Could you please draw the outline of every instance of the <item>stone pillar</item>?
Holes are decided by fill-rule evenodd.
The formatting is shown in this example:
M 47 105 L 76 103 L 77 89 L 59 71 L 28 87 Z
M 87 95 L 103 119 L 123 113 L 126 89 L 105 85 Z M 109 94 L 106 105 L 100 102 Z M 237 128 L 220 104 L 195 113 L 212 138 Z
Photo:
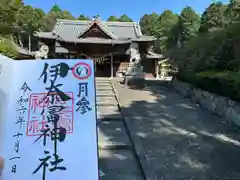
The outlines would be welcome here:
M 111 78 L 115 77 L 114 76 L 114 72 L 113 61 L 113 53 L 111 53 Z

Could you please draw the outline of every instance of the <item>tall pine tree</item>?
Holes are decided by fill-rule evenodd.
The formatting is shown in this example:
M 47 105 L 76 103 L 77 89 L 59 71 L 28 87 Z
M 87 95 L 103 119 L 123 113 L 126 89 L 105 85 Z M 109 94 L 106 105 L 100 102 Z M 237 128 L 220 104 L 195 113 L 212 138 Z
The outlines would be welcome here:
M 196 36 L 199 30 L 200 24 L 200 17 L 192 8 L 188 6 L 183 9 L 179 17 L 179 40 L 181 44 L 182 44 L 187 41 L 191 39 L 192 37 Z
M 153 14 L 146 14 L 140 19 L 140 23 L 141 29 L 143 34 L 147 35 L 156 36 L 154 37 L 159 38 L 159 28 L 158 21 L 159 15 L 155 13 L 151 13 Z
M 200 32 L 207 32 L 212 29 L 218 28 L 222 28 L 224 24 L 224 5 L 220 2 L 216 2 L 218 3 L 213 3 L 206 9 L 202 15 L 201 20 L 201 25 L 199 31 Z
M 240 21 L 240 0 L 230 0 L 230 4 L 229 2 L 228 7 L 226 11 L 225 15 L 227 19 L 228 24 L 239 23 Z
M 163 51 L 174 45 L 173 39 L 175 39 L 175 37 L 173 37 L 172 30 L 174 26 L 178 23 L 178 15 L 174 14 L 173 12 L 169 10 L 166 10 L 159 16 L 158 21 L 158 31 L 161 49 Z

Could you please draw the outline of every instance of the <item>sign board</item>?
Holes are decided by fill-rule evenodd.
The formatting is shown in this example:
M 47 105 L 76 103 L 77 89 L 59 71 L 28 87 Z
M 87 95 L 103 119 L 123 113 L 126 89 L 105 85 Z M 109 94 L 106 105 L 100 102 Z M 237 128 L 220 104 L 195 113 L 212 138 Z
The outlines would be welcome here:
M 0 76 L 0 90 L 1 112 L 5 112 L 1 115 L 2 139 L 0 155 L 4 157 L 5 161 L 5 167 L 2 175 L 4 180 L 17 180 L 21 179 L 28 180 L 64 180 L 69 179 L 98 180 L 98 157 L 95 102 L 95 90 L 94 69 L 92 60 L 34 60 L 14 61 L 0 57 L 0 61 L 2 72 Z

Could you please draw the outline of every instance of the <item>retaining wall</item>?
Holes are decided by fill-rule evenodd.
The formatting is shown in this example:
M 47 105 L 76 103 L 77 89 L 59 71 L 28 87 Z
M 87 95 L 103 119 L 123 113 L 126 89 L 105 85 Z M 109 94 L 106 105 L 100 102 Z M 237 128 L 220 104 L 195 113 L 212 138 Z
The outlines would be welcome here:
M 230 123 L 232 123 L 240 127 L 240 103 L 237 102 L 230 99 L 226 97 L 224 97 L 211 93 L 210 92 L 195 88 L 193 85 L 177 80 L 177 78 L 173 78 L 171 82 L 173 87 L 184 96 L 188 98 L 194 102 L 194 103 L 198 104 L 204 109 L 208 110 L 217 115 L 224 118 Z

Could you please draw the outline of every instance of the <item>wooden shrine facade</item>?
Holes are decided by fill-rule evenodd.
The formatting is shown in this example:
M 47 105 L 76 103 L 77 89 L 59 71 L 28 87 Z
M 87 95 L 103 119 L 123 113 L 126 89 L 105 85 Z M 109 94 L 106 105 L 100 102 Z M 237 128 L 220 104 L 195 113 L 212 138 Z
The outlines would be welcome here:
M 136 48 L 140 54 L 143 60 L 143 67 L 147 76 L 154 76 L 156 73 L 156 61 L 163 56 L 148 51 L 150 46 L 152 46 L 155 39 L 154 37 L 142 35 L 140 27 L 136 22 L 107 22 L 96 19 L 91 21 L 63 20 L 58 20 L 52 32 L 39 32 L 34 35 L 39 38 L 39 45 L 47 45 L 49 48 L 48 58 L 58 58 L 65 59 L 74 58 L 78 59 L 79 58 L 93 59 L 95 62 L 95 68 L 96 76 L 114 77 L 119 76 L 125 72 L 128 65 L 130 57 L 129 53 L 129 48 Z

